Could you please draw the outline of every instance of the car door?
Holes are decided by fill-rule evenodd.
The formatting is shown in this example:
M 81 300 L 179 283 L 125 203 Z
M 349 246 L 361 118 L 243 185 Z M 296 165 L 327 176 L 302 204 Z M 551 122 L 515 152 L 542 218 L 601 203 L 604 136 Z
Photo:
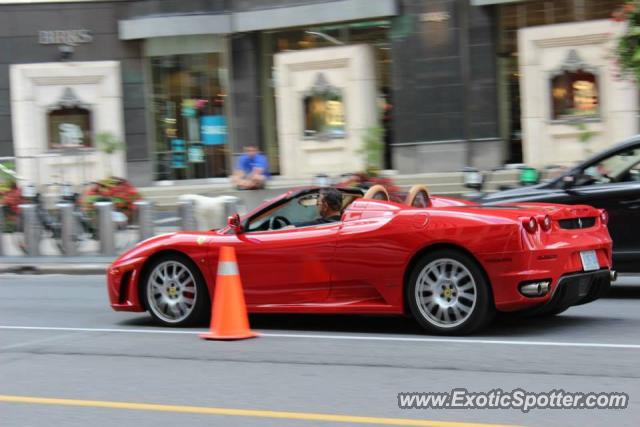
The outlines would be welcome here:
M 390 229 L 386 227 L 399 209 L 393 205 L 369 200 L 355 201 L 343 215 L 343 225 L 339 231 L 334 265 L 330 298 L 332 302 L 360 306 L 401 305 L 401 293 L 397 289 L 402 286 L 402 279 L 404 264 L 412 249 L 402 237 L 406 232 L 406 228 L 401 225 Z M 408 222 L 406 227 L 413 227 Z
M 280 223 L 279 229 L 264 228 L 264 224 L 277 217 L 284 218 L 293 223 L 309 221 L 318 215 L 314 204 L 300 204 L 300 198 L 294 198 L 274 209 L 268 209 L 254 221 L 249 223 L 245 232 L 233 236 L 240 272 L 248 305 L 290 305 L 320 303 L 327 299 L 330 290 L 331 274 L 330 268 L 335 252 L 337 233 L 340 226 L 339 222 L 292 228 Z

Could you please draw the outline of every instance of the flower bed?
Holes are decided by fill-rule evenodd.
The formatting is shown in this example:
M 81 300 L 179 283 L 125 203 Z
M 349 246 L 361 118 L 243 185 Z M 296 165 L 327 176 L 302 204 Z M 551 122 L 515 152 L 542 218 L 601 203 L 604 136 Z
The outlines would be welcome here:
M 100 201 L 111 201 L 114 205 L 114 209 L 125 214 L 131 223 L 132 218 L 132 214 L 135 208 L 134 203 L 142 198 L 136 187 L 124 178 L 110 177 L 89 185 L 83 193 L 80 202 L 83 209 L 91 216 L 95 215 L 95 210 L 94 203 Z
M 5 229 L 5 232 L 12 232 L 15 228 L 17 216 L 19 212 L 18 204 L 22 203 L 22 194 L 20 188 L 16 186 L 14 182 L 9 183 L 0 183 L 0 205 L 3 205 Z

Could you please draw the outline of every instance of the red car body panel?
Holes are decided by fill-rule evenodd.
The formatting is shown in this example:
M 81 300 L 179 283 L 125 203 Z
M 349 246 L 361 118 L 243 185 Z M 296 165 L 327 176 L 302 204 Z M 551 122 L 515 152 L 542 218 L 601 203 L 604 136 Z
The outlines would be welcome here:
M 596 250 L 601 269 L 610 269 L 612 244 L 606 225 L 602 223 L 599 210 L 591 207 L 542 204 L 484 207 L 456 199 L 433 197 L 429 208 L 416 208 L 392 202 L 358 199 L 345 210 L 341 222 L 298 228 L 236 234 L 227 228 L 204 232 L 179 232 L 151 238 L 119 257 L 108 270 L 108 291 L 112 309 L 120 311 L 145 311 L 145 305 L 140 299 L 140 280 L 144 267 L 154 255 L 168 251 L 179 252 L 189 257 L 201 269 L 211 296 L 214 291 L 219 246 L 231 246 L 235 248 L 249 312 L 312 313 L 343 313 L 400 314 L 405 312 L 404 285 L 412 263 L 425 251 L 444 246 L 457 248 L 474 257 L 483 269 L 491 286 L 495 307 L 501 311 L 516 311 L 540 306 L 551 298 L 560 278 L 564 275 L 583 271 L 579 251 Z M 551 279 L 551 292 L 541 297 L 526 297 L 519 292 L 519 284 L 525 281 Z M 542 219 L 546 214 L 552 219 L 552 230 L 528 233 L 521 222 L 531 217 Z M 562 229 L 558 220 L 578 217 L 596 217 L 594 227 L 582 229 Z M 248 214 L 246 218 L 301 191 L 295 190 L 266 202 Z

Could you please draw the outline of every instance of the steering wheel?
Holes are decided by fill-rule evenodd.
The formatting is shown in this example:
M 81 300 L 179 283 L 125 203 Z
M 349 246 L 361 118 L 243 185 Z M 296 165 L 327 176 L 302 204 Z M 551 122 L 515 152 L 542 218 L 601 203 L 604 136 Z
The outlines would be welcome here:
M 291 223 L 286 217 L 280 216 L 274 216 L 276 217 L 272 217 L 269 221 L 269 229 L 272 230 L 277 230 L 285 226 L 291 225 Z

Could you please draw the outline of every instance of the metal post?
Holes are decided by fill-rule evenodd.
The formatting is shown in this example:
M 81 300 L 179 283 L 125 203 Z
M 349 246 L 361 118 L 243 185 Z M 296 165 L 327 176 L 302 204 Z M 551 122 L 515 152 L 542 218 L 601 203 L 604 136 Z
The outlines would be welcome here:
M 23 236 L 24 240 L 24 250 L 28 256 L 39 256 L 39 250 L 40 225 L 37 219 L 36 205 L 32 204 L 19 204 L 21 219 Z
M 240 213 L 239 210 L 239 198 L 232 196 L 228 196 L 224 201 L 224 225 L 226 225 L 227 219 L 230 216 L 236 213 Z
M 98 220 L 98 232 L 100 247 L 100 253 L 103 255 L 115 255 L 115 251 L 114 226 L 112 217 L 113 207 L 112 202 L 106 201 L 94 203 L 97 210 Z
M 4 213 L 5 209 L 4 205 L 0 204 L 0 256 L 4 256 L 4 234 L 5 228 Z
M 154 235 L 153 210 L 153 204 L 144 200 L 140 200 L 135 202 L 136 209 L 137 213 L 137 217 L 139 236 L 139 241 L 146 240 Z
M 76 254 L 75 236 L 76 226 L 74 219 L 74 205 L 70 203 L 58 203 L 57 206 L 60 216 L 60 230 L 61 248 L 63 255 L 70 256 L 75 256 Z
M 181 219 L 181 229 L 184 231 L 189 231 L 197 230 L 197 222 L 194 214 L 195 206 L 193 201 L 179 201 L 178 204 L 178 214 Z

